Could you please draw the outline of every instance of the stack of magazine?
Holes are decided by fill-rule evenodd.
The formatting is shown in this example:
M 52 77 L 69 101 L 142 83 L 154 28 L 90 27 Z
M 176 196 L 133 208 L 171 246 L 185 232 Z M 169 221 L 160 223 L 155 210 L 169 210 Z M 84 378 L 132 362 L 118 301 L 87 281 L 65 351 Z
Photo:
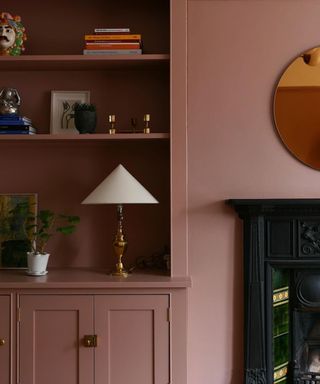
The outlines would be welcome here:
M 0 115 L 0 134 L 8 134 L 15 135 L 17 134 L 22 135 L 20 134 L 27 135 L 36 134 L 36 129 L 32 126 L 32 122 L 29 118 L 15 114 L 3 114 L 5 115 Z

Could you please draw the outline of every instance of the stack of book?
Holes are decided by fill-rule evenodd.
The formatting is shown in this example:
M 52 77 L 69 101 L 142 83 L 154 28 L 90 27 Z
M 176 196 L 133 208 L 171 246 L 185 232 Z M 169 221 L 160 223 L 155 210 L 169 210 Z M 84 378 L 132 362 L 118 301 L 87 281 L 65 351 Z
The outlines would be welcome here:
M 85 35 L 85 46 L 83 52 L 84 55 L 111 54 L 142 54 L 142 45 L 141 34 L 131 34 L 129 28 L 96 28 L 93 34 L 89 34 Z
M 26 117 L 17 115 L 15 114 L 9 114 L 5 115 L 0 115 L 0 134 L 20 134 L 18 135 L 24 134 L 28 135 L 32 134 L 36 134 L 36 130 L 32 125 L 32 123 L 30 119 Z

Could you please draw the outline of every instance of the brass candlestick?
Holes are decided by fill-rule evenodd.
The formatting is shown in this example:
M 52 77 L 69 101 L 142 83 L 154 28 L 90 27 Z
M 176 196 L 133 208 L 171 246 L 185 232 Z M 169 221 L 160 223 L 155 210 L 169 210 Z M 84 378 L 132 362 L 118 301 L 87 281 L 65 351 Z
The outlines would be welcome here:
M 143 131 L 144 133 L 149 134 L 150 132 L 150 128 L 149 124 L 151 119 L 150 116 L 150 114 L 145 114 L 144 117 L 144 123 L 145 125 Z
M 115 134 L 116 132 L 115 124 L 116 120 L 116 116 L 114 115 L 110 115 L 109 114 L 108 119 L 110 126 L 109 130 L 109 134 Z
M 112 275 L 122 277 L 126 277 L 129 275 L 128 274 L 125 270 L 122 262 L 122 258 L 127 248 L 127 241 L 125 240 L 125 236 L 123 232 L 123 224 L 122 226 L 123 220 L 123 208 L 121 204 L 120 204 L 118 205 L 117 206 L 117 210 L 118 224 L 117 233 L 113 242 L 113 247 L 116 255 L 118 259 L 118 261 L 116 265 L 116 271 L 112 273 Z

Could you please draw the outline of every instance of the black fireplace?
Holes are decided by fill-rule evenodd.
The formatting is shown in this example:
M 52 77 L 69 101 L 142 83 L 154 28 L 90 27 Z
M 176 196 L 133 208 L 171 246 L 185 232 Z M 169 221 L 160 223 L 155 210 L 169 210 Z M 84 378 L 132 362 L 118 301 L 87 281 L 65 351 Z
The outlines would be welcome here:
M 320 384 L 320 199 L 241 199 L 228 201 L 238 213 L 244 224 L 244 284 L 245 306 L 245 357 L 244 384 Z

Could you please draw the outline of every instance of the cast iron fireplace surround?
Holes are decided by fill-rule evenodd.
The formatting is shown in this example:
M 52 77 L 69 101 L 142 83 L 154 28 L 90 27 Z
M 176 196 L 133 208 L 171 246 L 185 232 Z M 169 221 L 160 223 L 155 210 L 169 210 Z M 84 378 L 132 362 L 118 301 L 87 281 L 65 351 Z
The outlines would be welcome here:
M 320 384 L 320 199 L 233 199 L 228 201 L 243 221 L 244 229 L 244 275 L 245 319 L 244 342 L 245 351 L 244 384 L 251 384 Z M 280 280 L 280 289 L 276 286 Z

